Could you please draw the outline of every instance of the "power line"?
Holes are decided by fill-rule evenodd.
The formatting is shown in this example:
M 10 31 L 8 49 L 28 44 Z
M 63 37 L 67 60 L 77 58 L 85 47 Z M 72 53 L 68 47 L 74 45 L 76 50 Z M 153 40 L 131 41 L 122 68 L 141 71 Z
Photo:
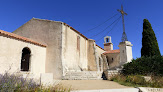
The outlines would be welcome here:
M 114 26 L 108 31 L 108 33 L 112 31 L 113 29 L 118 23 L 120 19 L 119 17 L 119 20 L 114 24 L 116 25 L 112 25 Z M 100 38 L 101 39 L 96 40 L 96 42 L 100 41 L 103 37 L 104 39 L 104 37 L 106 34 L 105 35 Z M 121 17 L 121 16 L 120 15 L 120 17 Z
M 102 23 L 96 26 L 95 27 L 84 32 L 83 33 L 83 34 L 88 32 L 100 26 L 108 21 L 117 15 L 118 15 L 118 13 L 108 19 Z
M 112 24 L 106 27 L 106 28 L 95 35 L 90 37 L 91 38 L 96 36 L 100 34 L 110 27 L 112 25 L 118 20 L 122 17 L 120 16 L 119 18 L 115 20 Z

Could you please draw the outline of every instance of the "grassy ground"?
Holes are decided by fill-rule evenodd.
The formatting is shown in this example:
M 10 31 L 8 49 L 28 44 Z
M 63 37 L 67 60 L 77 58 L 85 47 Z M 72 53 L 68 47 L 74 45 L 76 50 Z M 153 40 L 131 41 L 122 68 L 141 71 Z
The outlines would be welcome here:
M 152 87 L 159 88 L 163 88 L 163 77 L 157 76 L 155 76 L 151 77 L 151 80 L 147 81 L 144 79 L 145 78 L 139 75 L 131 75 L 127 76 L 121 75 L 117 75 L 115 76 L 114 76 L 109 80 L 117 82 L 122 85 L 136 87 Z

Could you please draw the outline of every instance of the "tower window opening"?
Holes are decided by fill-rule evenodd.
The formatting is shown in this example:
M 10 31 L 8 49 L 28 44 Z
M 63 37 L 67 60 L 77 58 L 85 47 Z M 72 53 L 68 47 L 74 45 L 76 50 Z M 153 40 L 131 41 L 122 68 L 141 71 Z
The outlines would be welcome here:
M 109 42 L 109 38 L 106 38 L 106 42 Z

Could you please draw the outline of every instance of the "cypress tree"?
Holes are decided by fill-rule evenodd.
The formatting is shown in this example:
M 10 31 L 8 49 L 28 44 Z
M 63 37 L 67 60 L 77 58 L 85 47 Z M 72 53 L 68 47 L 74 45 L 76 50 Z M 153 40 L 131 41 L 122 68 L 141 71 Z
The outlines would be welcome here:
M 151 25 L 147 19 L 144 19 L 143 21 L 143 25 L 142 40 L 142 45 L 141 52 L 141 56 L 149 57 L 150 56 L 155 56 L 156 55 L 161 56 L 161 55 L 158 44 L 156 37 Z

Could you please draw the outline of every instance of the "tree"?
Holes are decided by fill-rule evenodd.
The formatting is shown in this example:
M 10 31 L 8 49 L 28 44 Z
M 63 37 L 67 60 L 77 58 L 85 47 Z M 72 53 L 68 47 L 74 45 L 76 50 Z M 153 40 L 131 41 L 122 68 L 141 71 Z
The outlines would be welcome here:
M 151 25 L 147 19 L 144 19 L 143 22 L 143 28 L 142 37 L 143 35 L 142 40 L 142 45 L 141 52 L 141 56 L 145 56 L 146 57 L 158 55 L 161 56 L 161 55 L 158 44 L 156 37 Z

